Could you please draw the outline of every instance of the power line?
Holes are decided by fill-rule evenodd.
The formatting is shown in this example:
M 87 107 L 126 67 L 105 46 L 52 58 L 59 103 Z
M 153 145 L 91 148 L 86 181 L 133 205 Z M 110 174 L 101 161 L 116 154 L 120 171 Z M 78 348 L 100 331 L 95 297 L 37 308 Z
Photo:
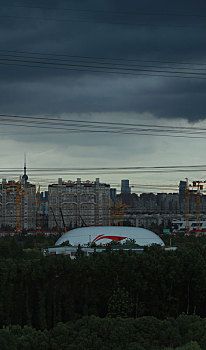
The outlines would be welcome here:
M 186 75 L 190 73 L 184 72 L 180 72 L 180 75 L 174 73 L 176 72 L 169 72 L 173 74 L 166 75 L 168 74 L 156 74 L 154 70 L 154 73 L 150 73 L 153 71 L 147 70 L 143 70 L 139 69 L 138 71 L 140 71 L 138 73 L 134 73 L 123 71 L 109 71 L 105 69 L 104 70 L 96 68 L 93 67 L 93 71 L 92 69 L 84 68 L 75 68 L 59 67 L 58 65 L 50 66 L 43 65 L 45 66 L 43 66 L 35 64 L 22 64 L 4 62 L 0 62 L 0 65 L 4 65 L 11 66 L 32 68 L 51 69 L 53 68 L 57 70 L 72 71 L 77 72 L 98 73 L 102 73 L 111 74 L 115 75 L 116 74 L 121 75 L 142 76 L 158 77 L 171 78 L 192 79 L 196 79 L 205 80 L 206 78 L 201 76 L 188 76 Z M 16 62 L 20 62 L 21 63 L 21 61 L 16 60 Z M 164 73 L 164 70 L 160 72 Z M 185 75 L 181 75 L 182 74 L 187 74 Z M 144 73 L 147 72 L 149 73 Z
M 0 58 L 0 61 L 11 62 L 29 63 L 32 64 L 40 64 L 50 66 L 50 65 L 55 66 L 60 66 L 64 68 L 67 67 L 83 68 L 102 69 L 104 72 L 108 70 L 121 71 L 126 72 L 124 71 L 141 72 L 163 73 L 178 74 L 196 75 L 205 76 L 206 74 L 206 73 L 195 72 L 187 71 L 186 72 L 176 71 L 164 70 L 169 68 L 165 67 L 162 67 L 163 70 L 145 69 L 141 68 L 142 69 L 136 68 L 131 68 L 131 66 L 130 66 L 126 68 L 122 67 L 110 66 L 105 66 L 83 63 L 85 64 L 60 63 L 50 62 L 39 60 L 18 59 L 6 58 Z M 141 66 L 146 68 L 148 67 L 146 66 Z M 171 68 L 174 69 L 179 69 L 177 68 Z M 179 68 L 182 69 L 184 68 Z
M 111 125 L 121 126 L 142 127 L 148 127 L 160 129 L 160 128 L 164 129 L 168 129 L 193 130 L 205 130 L 206 132 L 206 128 L 183 126 L 164 125 L 146 124 L 126 123 L 118 122 L 114 122 L 87 120 L 70 119 L 66 119 L 61 117 L 57 118 L 34 116 L 11 115 L 7 114 L 0 114 L 0 118 L 3 117 L 9 118 L 30 119 L 41 120 L 52 121 L 56 121 L 61 122 L 61 121 L 81 124 L 81 123 L 97 125 Z
M 136 184 L 130 183 L 130 187 L 132 187 L 132 192 L 134 188 L 142 188 L 149 189 L 147 188 L 164 189 L 171 189 L 169 190 L 175 189 L 179 186 L 176 184 L 170 185 L 172 184 L 153 184 L 151 183 L 150 185 L 144 184 Z M 48 184 L 48 181 L 50 184 L 53 180 L 53 184 L 56 180 L 57 179 L 41 179 L 41 181 L 39 182 L 46 184 L 44 183 Z M 115 187 L 121 187 L 121 184 L 119 183 L 112 183 L 111 179 L 110 182 L 108 179 L 107 183 L 108 181 L 110 185 L 110 186 Z M 35 176 L 31 176 L 34 182 L 39 180 L 40 179 L 33 177 Z M 21 168 L 20 170 L 22 170 Z M 16 177 L 18 177 L 17 175 Z
M 143 135 L 167 137 L 197 138 L 201 139 L 201 138 L 205 139 L 206 128 L 181 127 L 167 126 L 148 124 L 136 124 L 108 122 L 104 122 L 85 120 L 64 119 L 43 117 L 38 117 L 24 116 L 14 115 L 0 114 L 0 124 L 3 126 L 8 126 L 26 128 L 49 129 L 55 130 L 54 133 L 62 132 L 69 133 L 94 133 L 98 134 L 100 133 L 134 135 Z
M 26 62 L 32 62 L 31 59 L 38 59 L 42 64 L 46 64 L 47 61 L 40 61 L 44 59 L 51 61 L 55 61 L 53 62 L 48 62 L 48 64 L 53 64 L 55 65 L 60 63 L 58 62 L 67 62 L 62 64 L 63 66 L 67 66 L 69 62 L 76 62 L 75 67 L 77 63 L 91 64 L 90 65 L 98 64 L 98 68 L 107 68 L 108 65 L 113 66 L 115 70 L 116 69 L 122 69 L 124 68 L 125 70 L 130 69 L 135 67 L 148 68 L 170 69 L 177 69 L 184 70 L 189 69 L 193 71 L 205 71 L 206 69 L 206 68 L 198 68 L 182 67 L 162 66 L 150 65 L 140 64 L 132 64 L 120 63 L 102 62 L 97 60 L 95 61 L 90 61 L 80 60 L 71 57 L 66 59 L 54 58 L 47 57 L 27 56 L 20 54 L 3 53 L 0 57 L 8 57 L 4 59 L 6 60 L 10 60 L 10 57 L 19 58 L 29 59 L 30 60 Z M 17 61 L 22 62 L 22 60 L 14 60 Z M 206 66 L 206 64 L 201 64 L 202 66 Z
M 20 67 L 48 69 L 54 68 L 60 70 L 74 71 L 92 73 L 100 73 L 115 74 L 124 75 L 143 76 L 157 77 L 172 78 L 191 79 L 199 79 L 204 80 L 206 79 L 205 77 L 193 76 L 188 76 L 174 75 L 176 74 L 171 75 L 161 74 L 141 73 L 118 72 L 111 71 L 97 70 L 86 69 L 68 68 L 64 68 L 56 66 L 54 67 L 40 66 L 36 65 L 20 64 L 10 63 L 0 62 L 0 65 L 3 65 Z
M 162 69 L 152 69 L 143 65 L 142 68 L 126 67 L 117 67 L 117 65 L 109 66 L 103 66 L 98 63 L 97 65 L 87 63 L 87 62 L 81 64 L 73 63 L 64 63 L 43 61 L 42 59 L 30 59 L 0 58 L 0 64 L 11 66 L 25 67 L 34 68 L 53 69 L 57 69 L 71 71 L 87 72 L 112 74 L 125 75 L 131 75 L 135 76 L 140 75 L 156 76 L 163 77 L 168 77 L 192 79 L 206 79 L 206 72 L 199 72 L 200 69 L 193 69 L 193 71 L 186 71 L 187 68 L 184 67 L 177 71 L 178 67 L 159 67 Z M 185 71 L 181 71 L 181 69 L 185 69 Z
M 199 164 L 195 165 L 175 165 L 151 166 L 134 166 L 114 167 L 51 167 L 39 168 L 41 167 L 33 168 L 31 167 L 27 169 L 31 171 L 38 170 L 36 171 L 43 170 L 60 170 L 58 169 L 65 170 L 114 170 L 114 169 L 118 170 L 137 169 L 176 169 L 181 168 L 179 169 L 186 168 L 196 168 L 205 167 L 206 169 L 206 164 Z M 14 170 L 22 170 L 22 168 L 5 168 L 1 167 L 0 169 L 0 173 L 3 170 L 7 169 Z
M 144 170 L 149 171 L 159 170 L 180 171 L 178 170 L 185 171 L 195 170 L 200 171 L 206 171 L 206 164 L 201 164 L 199 165 L 185 165 L 153 166 L 140 166 L 110 167 L 53 167 L 39 168 L 41 167 L 35 168 L 28 168 L 26 169 L 30 172 L 48 172 L 69 171 L 79 171 L 77 172 L 84 171 L 114 171 L 114 170 L 118 171 L 122 170 L 127 171 L 131 170 L 134 171 L 140 171 Z M 1 167 L 0 172 L 6 172 L 4 171 L 11 172 L 22 171 L 22 168 L 5 168 Z
M 166 132 L 171 133 L 178 133 L 197 134 L 204 135 L 205 133 L 204 129 L 196 129 L 200 131 L 191 131 L 186 129 L 188 128 L 178 129 L 171 129 L 168 127 L 163 128 L 163 130 L 160 130 L 153 127 L 148 126 L 143 128 L 131 126 L 129 123 L 127 128 L 120 125 L 115 126 L 107 125 L 105 122 L 103 125 L 99 125 L 97 126 L 93 124 L 90 124 L 89 122 L 84 124 L 76 122 L 70 123 L 66 123 L 61 120 L 61 119 L 54 123 L 52 119 L 51 119 L 47 121 L 39 121 L 35 119 L 45 119 L 43 118 L 31 118 L 31 120 L 24 120 L 23 117 L 15 118 L 10 117 L 12 116 L 8 116 L 9 119 L 11 118 L 15 120 L 15 122 L 22 122 L 22 120 L 28 125 L 32 123 L 32 124 L 36 124 L 38 127 L 43 124 L 46 125 L 52 126 L 61 125 L 69 127 L 76 127 L 80 128 L 80 131 L 90 131 L 87 129 L 82 129 L 85 128 L 92 128 L 91 131 L 97 131 L 93 129 L 99 128 L 106 129 L 106 131 L 114 131 L 119 132 L 124 131 L 128 132 L 129 131 L 136 132 L 134 131 L 141 132 L 150 131 L 158 133 Z M 13 120 L 3 119 L 2 119 L 0 115 L 0 123 L 3 125 L 20 125 L 18 124 L 13 124 Z M 69 129 L 67 130 L 73 131 L 77 130 L 78 132 L 78 129 Z
M 106 57 L 94 56 L 74 55 L 70 55 L 66 53 L 48 53 L 29 51 L 24 51 L 10 50 L 0 49 L 0 52 L 19 53 L 18 54 L 24 53 L 23 54 L 51 56 L 62 57 L 76 58 L 87 59 L 94 59 L 106 61 L 109 60 L 109 61 L 134 62 L 156 63 L 169 64 L 174 64 L 193 65 L 206 66 L 206 63 L 188 62 L 173 61 L 153 60 L 134 59 L 122 58 Z
M 25 127 L 30 128 L 37 128 L 41 129 L 43 128 L 48 129 L 46 128 L 52 129 L 59 130 L 67 130 L 67 133 L 73 133 L 71 134 L 80 133 L 97 133 L 119 134 L 130 135 L 149 136 L 168 137 L 180 138 L 197 139 L 205 139 L 205 137 L 197 136 L 174 135 L 164 134 L 159 134 L 159 135 L 151 133 L 147 133 L 129 132 L 114 131 L 104 130 L 85 130 L 69 129 L 61 128 L 57 127 L 53 128 L 51 126 L 45 127 L 47 126 L 41 126 L 21 124 L 17 124 L 11 123 L 13 124 L 6 123 L 2 123 L 2 125 L 9 126 Z M 59 131 L 56 131 L 56 135 L 58 132 Z

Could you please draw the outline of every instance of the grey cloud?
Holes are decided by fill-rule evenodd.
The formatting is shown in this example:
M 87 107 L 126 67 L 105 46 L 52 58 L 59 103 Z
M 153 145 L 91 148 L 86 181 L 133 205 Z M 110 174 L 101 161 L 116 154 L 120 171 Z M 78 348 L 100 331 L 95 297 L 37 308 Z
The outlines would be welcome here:
M 73 76 L 58 78 L 49 78 L 43 81 L 37 79 L 30 81 L 0 84 L 1 113 L 24 114 L 54 113 L 115 112 L 119 111 L 128 112 L 133 112 L 141 113 L 148 112 L 160 117 L 169 118 L 187 118 L 192 121 L 205 118 L 204 113 L 206 106 L 205 94 L 206 86 L 201 82 L 194 82 L 192 85 L 188 82 L 179 80 L 177 83 L 171 79 L 145 77 L 118 77 L 95 75 L 90 74 L 77 78 Z
M 143 2 L 129 1 L 118 1 L 118 9 L 116 1 L 104 1 L 97 5 L 97 1 L 72 1 L 68 4 L 50 1 L 48 7 L 56 7 L 60 10 L 33 9 L 2 7 L 2 15 L 11 15 L 15 18 L 2 18 L 1 25 L 0 43 L 2 49 L 43 52 L 64 53 L 71 55 L 94 56 L 165 61 L 191 62 L 195 61 L 204 63 L 206 55 L 205 40 L 206 29 L 204 18 L 200 15 L 206 11 L 206 4 L 201 2 L 198 9 L 192 0 L 180 2 L 176 0 L 167 4 L 162 0 L 156 2 L 149 0 Z M 206 107 L 205 96 L 206 85 L 204 80 L 187 80 L 171 78 L 132 76 L 123 76 L 92 73 L 63 71 L 59 70 L 21 67 L 0 65 L 1 80 L 0 85 L 0 103 L 2 113 L 36 114 L 41 113 L 59 113 L 108 112 L 117 111 L 142 113 L 148 112 L 160 117 L 173 118 L 188 118 L 191 122 L 205 117 L 204 112 Z M 177 13 L 177 16 L 133 16 L 130 11 L 157 14 Z M 43 21 L 18 19 L 14 16 L 25 16 L 40 17 Z M 45 21 L 48 17 L 75 20 L 70 22 Z M 87 12 L 78 12 L 60 11 L 65 7 L 89 11 Z M 36 1 L 34 6 L 45 6 L 42 2 Z M 186 16 L 197 12 L 199 17 Z M 96 12 L 98 9 L 111 12 Z M 147 26 L 139 24 L 147 22 Z M 175 28 L 181 25 L 185 28 Z M 21 3 L 28 4 L 27 0 Z

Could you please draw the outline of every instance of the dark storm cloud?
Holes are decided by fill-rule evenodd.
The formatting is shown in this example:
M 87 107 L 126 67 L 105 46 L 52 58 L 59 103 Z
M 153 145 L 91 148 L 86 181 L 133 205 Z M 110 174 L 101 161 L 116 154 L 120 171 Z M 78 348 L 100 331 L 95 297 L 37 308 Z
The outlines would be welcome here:
M 50 1 L 20 2 L 26 6 L 46 7 L 44 9 L 34 8 L 12 7 L 16 2 L 9 2 L 10 7 L 3 7 L 4 1 L 0 1 L 1 18 L 0 29 L 0 46 L 2 50 L 17 50 L 47 53 L 64 53 L 71 55 L 93 56 L 164 61 L 177 61 L 177 71 L 181 62 L 206 63 L 205 35 L 206 31 L 206 5 L 204 1 L 200 1 L 197 7 L 194 1 L 146 1 L 142 2 L 132 1 L 111 1 L 72 1 L 62 2 Z M 106 112 L 118 111 L 129 112 L 133 111 L 138 113 L 149 112 L 159 117 L 172 118 L 187 118 L 192 121 L 205 118 L 206 100 L 205 101 L 206 80 L 165 78 L 159 77 L 126 76 L 81 72 L 72 72 L 55 69 L 45 69 L 0 65 L 0 104 L 2 113 L 29 113 Z M 134 12 L 148 13 L 149 15 L 136 16 Z M 65 8 L 78 9 L 78 12 L 62 10 Z M 196 13 L 197 17 L 189 16 Z M 46 8 L 59 8 L 54 10 Z

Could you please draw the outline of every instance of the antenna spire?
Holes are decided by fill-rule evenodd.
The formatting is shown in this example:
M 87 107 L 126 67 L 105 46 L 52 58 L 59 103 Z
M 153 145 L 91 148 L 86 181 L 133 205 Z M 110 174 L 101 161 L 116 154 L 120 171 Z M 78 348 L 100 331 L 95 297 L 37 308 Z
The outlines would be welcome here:
M 26 175 L 26 153 L 24 151 L 24 175 Z
M 28 180 L 28 177 L 26 173 L 26 153 L 24 153 L 24 174 L 22 178 L 25 180 L 25 184 Z

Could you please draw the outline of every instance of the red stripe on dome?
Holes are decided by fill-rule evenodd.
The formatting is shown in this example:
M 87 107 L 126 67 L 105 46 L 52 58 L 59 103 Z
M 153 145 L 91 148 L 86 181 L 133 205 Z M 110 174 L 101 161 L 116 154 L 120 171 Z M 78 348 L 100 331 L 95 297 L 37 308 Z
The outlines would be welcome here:
M 100 235 L 99 235 L 92 241 L 94 242 L 99 239 L 99 237 L 105 236 L 102 234 Z
M 125 239 L 128 237 L 114 236 L 108 236 L 100 235 L 96 237 L 93 241 L 94 242 L 96 242 L 102 239 L 110 239 L 114 241 L 120 241 Z

